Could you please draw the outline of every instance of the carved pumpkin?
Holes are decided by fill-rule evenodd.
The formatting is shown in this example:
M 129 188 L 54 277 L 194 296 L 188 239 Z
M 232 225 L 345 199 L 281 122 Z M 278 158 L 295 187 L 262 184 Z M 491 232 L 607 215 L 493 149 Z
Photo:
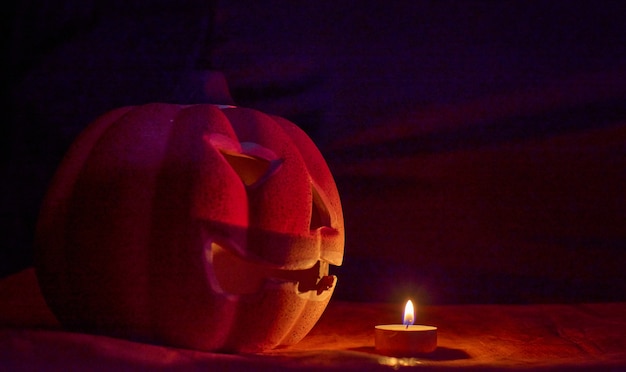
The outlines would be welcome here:
M 59 167 L 44 202 L 38 223 L 36 269 L 42 292 L 60 322 L 71 329 L 203 350 L 254 352 L 298 342 L 313 327 L 329 301 L 337 278 L 328 275 L 329 265 L 342 265 L 344 238 L 343 216 L 336 185 L 320 152 L 306 134 L 289 121 L 249 109 L 202 104 L 198 105 L 153 104 L 115 109 L 96 120 L 77 139 Z

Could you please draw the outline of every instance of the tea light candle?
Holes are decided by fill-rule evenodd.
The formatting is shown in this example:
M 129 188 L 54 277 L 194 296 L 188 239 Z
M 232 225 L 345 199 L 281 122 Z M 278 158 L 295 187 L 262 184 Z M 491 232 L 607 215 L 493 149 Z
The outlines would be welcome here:
M 404 319 L 403 324 L 395 324 L 379 325 L 375 326 L 375 349 L 382 354 L 392 356 L 411 356 L 433 352 L 437 347 L 437 327 L 425 325 L 414 325 L 415 313 L 413 303 L 409 300 L 405 306 Z

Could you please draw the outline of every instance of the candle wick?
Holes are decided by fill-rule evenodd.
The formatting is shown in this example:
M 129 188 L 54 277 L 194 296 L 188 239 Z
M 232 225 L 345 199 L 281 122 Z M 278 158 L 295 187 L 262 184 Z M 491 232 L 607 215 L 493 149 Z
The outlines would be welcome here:
M 409 325 L 407 322 L 405 330 L 406 329 L 408 329 Z

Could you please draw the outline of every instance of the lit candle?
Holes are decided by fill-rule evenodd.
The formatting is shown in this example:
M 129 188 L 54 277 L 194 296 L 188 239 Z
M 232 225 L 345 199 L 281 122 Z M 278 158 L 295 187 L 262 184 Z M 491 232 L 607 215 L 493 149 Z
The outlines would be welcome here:
M 415 313 L 413 303 L 409 300 L 405 306 L 404 319 L 403 324 L 397 324 L 379 325 L 375 326 L 375 349 L 382 354 L 392 356 L 411 356 L 433 352 L 437 347 L 437 327 L 425 325 L 414 325 Z

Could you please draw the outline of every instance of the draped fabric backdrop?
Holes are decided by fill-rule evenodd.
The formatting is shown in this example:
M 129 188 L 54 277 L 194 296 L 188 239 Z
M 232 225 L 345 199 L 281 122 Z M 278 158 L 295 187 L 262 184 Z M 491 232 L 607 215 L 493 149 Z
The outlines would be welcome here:
M 152 1 L 41 1 L 9 3 L 9 65 L 5 70 L 6 90 L 1 202 L 5 229 L 0 262 L 3 276 L 27 267 L 32 263 L 32 233 L 38 207 L 56 165 L 75 136 L 95 117 L 114 107 L 157 101 L 188 103 L 220 101 L 224 95 L 221 77 L 226 79 L 236 103 L 289 118 L 299 124 L 318 143 L 336 177 L 344 203 L 347 239 L 344 266 L 332 269 L 339 277 L 336 298 L 357 301 L 396 301 L 411 295 L 429 304 L 612 301 L 625 299 L 626 226 L 626 33 L 622 2 L 516 1 L 315 1 Z
M 3 3 L 6 56 L 3 72 L 4 112 L 0 202 L 4 232 L 0 237 L 0 366 L 9 370 L 219 370 L 223 369 L 286 370 L 387 370 L 410 366 L 424 369 L 623 370 L 626 363 L 626 83 L 626 7 L 622 1 L 427 1 L 153 0 L 34 0 Z M 114 107 L 152 102 L 191 103 L 229 103 L 227 84 L 235 103 L 292 119 L 315 140 L 330 165 L 342 198 L 347 235 L 343 266 L 330 268 L 339 277 L 332 301 L 313 331 L 296 346 L 253 355 L 231 355 L 188 350 L 63 330 L 46 306 L 34 275 L 32 240 L 38 209 L 53 172 L 72 141 L 89 122 Z M 418 303 L 417 322 L 439 326 L 439 347 L 432 355 L 415 358 L 389 358 L 375 353 L 373 325 L 398 322 L 407 297 Z

